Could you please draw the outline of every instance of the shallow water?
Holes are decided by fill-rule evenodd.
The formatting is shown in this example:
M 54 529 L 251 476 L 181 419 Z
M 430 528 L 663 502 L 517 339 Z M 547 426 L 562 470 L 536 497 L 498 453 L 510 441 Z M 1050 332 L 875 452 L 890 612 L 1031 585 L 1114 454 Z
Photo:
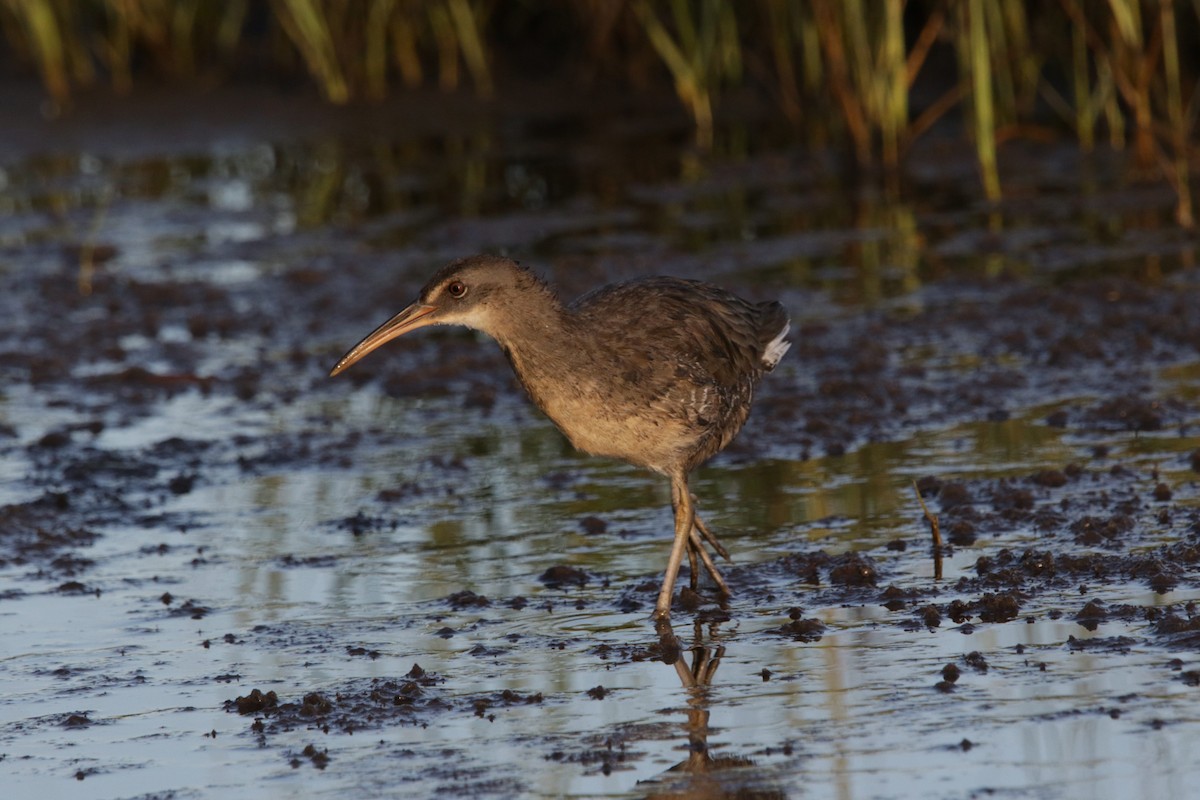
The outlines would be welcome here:
M 843 190 L 826 159 L 764 142 L 727 146 L 707 161 L 687 151 L 684 132 L 664 123 L 629 127 L 566 115 L 560 126 L 512 119 L 439 135 L 305 134 L 149 154 L 60 152 L 4 164 L 9 213 L 0 230 L 1 272 L 13 286 L 4 331 L 0 501 L 12 537 L 17 506 L 58 491 L 69 500 L 43 531 L 85 525 L 98 539 L 46 552 L 4 547 L 0 578 L 0 765 L 9 797 L 442 796 L 712 796 L 1113 798 L 1183 796 L 1200 780 L 1195 648 L 1162 634 L 1154 608 L 1192 615 L 1197 565 L 1181 560 L 1172 587 L 1158 594 L 1131 568 L 1023 586 L 1013 619 L 923 625 L 915 610 L 979 597 L 979 558 L 1043 547 L 1065 555 L 1151 553 L 1200 534 L 1194 452 L 1200 379 L 1195 341 L 1155 323 L 1131 329 L 1144 361 L 1117 349 L 1072 363 L 1073 342 L 1046 320 L 1107 314 L 1086 300 L 1092 285 L 1151 304 L 1197 294 L 1193 244 L 1169 227 L 1170 196 L 1120 183 L 1101 159 L 1100 197 L 1049 186 L 994 218 L 937 146 L 914 159 L 911 195 Z M 666 483 L 633 468 L 576 454 L 513 386 L 493 346 L 468 335 L 434 334 L 375 355 L 356 379 L 324 380 L 332 359 L 405 301 L 427 271 L 449 257 L 498 247 L 543 265 L 571 292 L 644 271 L 697 275 L 788 302 L 798 323 L 798 348 L 763 385 L 761 404 L 738 443 L 692 477 L 703 510 L 735 556 L 729 608 L 675 614 L 686 663 L 717 663 L 697 684 L 663 659 L 649 615 L 671 524 Z M 930 475 L 967 485 L 984 517 L 976 541 L 949 548 L 938 580 L 913 482 Z M 874 585 L 840 586 L 821 565 L 817 585 L 791 560 L 818 552 L 868 554 L 880 576 Z M 1068 533 L 1082 514 L 1108 515 L 1124 500 L 1138 523 L 1123 542 L 1090 547 Z M 238 713 L 226 704 L 258 688 L 294 705 L 314 691 L 332 702 L 332 714 Z M 1030 484 L 1032 509 L 1065 516 L 1056 526 L 1006 511 L 999 491 Z M 77 354 L 39 318 L 20 316 L 43 303 L 79 329 Z M 416 663 L 431 676 L 409 709 L 388 701 Z M 1092 631 L 1073 618 L 1092 596 L 1114 612 Z M 1083 463 L 1082 478 L 1040 488 L 1029 476 Z M 1020 344 L 988 318 L 1024 316 L 1033 347 Z M 582 569 L 583 585 L 548 586 L 542 574 L 556 565 Z M 816 642 L 779 633 L 795 617 L 825 624 Z M 1018 154 L 1053 175 L 1064 153 Z M 79 248 L 112 248 L 92 271 L 80 267 Z M 1129 191 L 1142 200 L 1135 209 L 1107 201 Z M 1103 407 L 1131 394 L 1158 404 Z M 957 683 L 938 686 L 949 663 L 961 668 Z M 913 593 L 887 608 L 885 587 Z M 1149 499 L 1160 482 L 1172 487 L 1168 500 Z M 983 322 L 953 317 L 978 307 Z M 385 702 L 369 706 L 374 679 Z

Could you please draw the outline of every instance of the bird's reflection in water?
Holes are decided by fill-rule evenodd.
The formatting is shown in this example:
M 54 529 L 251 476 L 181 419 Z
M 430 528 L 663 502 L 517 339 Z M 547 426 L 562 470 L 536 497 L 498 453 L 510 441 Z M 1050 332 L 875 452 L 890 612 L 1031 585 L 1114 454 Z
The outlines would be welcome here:
M 668 619 L 656 623 L 661 660 L 675 671 L 687 696 L 687 757 L 660 776 L 643 784 L 649 798 L 677 798 L 700 799 L 737 798 L 741 800 L 778 800 L 787 797 L 782 790 L 769 784 L 751 759 L 739 756 L 714 756 L 709 752 L 710 688 L 725 651 L 724 645 L 706 641 L 704 626 L 700 621 L 694 623 L 693 644 L 685 650 Z

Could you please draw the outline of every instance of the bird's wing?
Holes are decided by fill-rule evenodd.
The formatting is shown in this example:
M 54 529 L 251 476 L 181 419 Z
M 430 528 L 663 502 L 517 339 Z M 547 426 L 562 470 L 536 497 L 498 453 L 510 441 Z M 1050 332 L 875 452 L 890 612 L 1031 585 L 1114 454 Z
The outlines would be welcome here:
M 607 326 L 605 340 L 610 349 L 611 361 L 623 382 L 637 385 L 648 402 L 670 412 L 686 414 L 689 423 L 702 427 L 727 427 L 748 403 L 753 384 L 763 370 L 762 355 L 765 346 L 754 324 L 757 307 L 706 283 L 662 277 L 603 287 L 579 299 L 572 307 L 593 326 Z

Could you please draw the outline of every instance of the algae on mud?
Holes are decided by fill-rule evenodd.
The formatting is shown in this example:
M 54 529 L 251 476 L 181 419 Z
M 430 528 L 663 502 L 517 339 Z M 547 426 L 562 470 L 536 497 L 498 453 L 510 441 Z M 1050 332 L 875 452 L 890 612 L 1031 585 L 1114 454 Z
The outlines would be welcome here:
M 3 165 L 13 205 L 0 225 L 0 375 L 0 635 L 0 760 L 14 796 L 71 794 L 81 779 L 95 796 L 223 796 L 245 790 L 311 795 L 619 796 L 662 790 L 903 797 L 1003 792 L 1016 796 L 1167 797 L 1195 780 L 1198 507 L 1200 291 L 1192 243 L 1170 226 L 1170 194 L 1125 185 L 1103 157 L 1090 196 L 1062 189 L 1062 147 L 1026 147 L 1019 180 L 1048 190 L 1000 208 L 977 203 L 962 176 L 970 154 L 915 153 L 910 193 L 895 197 L 843 190 L 829 158 L 776 147 L 721 149 L 694 181 L 669 124 L 622 125 L 570 108 L 564 126 L 521 126 L 519 112 L 476 135 L 368 129 L 355 135 L 283 130 L 245 143 L 163 142 L 152 151 L 109 149 L 16 159 Z M 703 604 L 675 622 L 686 663 L 722 654 L 707 686 L 687 686 L 647 620 L 670 527 L 661 486 L 626 465 L 580 458 L 527 404 L 494 346 L 448 332 L 399 345 L 344 386 L 330 386 L 323 369 L 361 325 L 404 299 L 432 264 L 490 247 L 536 262 L 569 292 L 637 273 L 666 272 L 715 280 L 745 292 L 784 296 L 800 335 L 738 440 L 695 478 L 739 561 L 727 575 L 737 595 L 726 609 Z M 911 486 L 916 479 L 949 540 L 944 580 L 934 581 L 925 524 Z M 110 248 L 80 292 L 78 248 L 87 241 Z M 241 716 L 235 702 L 257 690 L 277 701 Z

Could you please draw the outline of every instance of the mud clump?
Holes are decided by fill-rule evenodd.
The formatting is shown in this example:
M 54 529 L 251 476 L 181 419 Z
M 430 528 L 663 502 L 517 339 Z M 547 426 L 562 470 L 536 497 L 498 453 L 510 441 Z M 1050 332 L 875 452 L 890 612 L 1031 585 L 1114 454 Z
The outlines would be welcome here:
M 897 611 L 907 607 L 909 599 L 913 596 L 913 592 L 905 591 L 894 585 L 889 585 L 884 591 L 880 598 L 883 602 L 884 607 L 891 611 Z
M 822 551 L 808 553 L 796 554 L 784 557 L 782 564 L 786 574 L 797 577 L 804 583 L 814 585 L 821 585 L 820 569 L 826 567 L 834 559 L 826 553 Z
M 935 605 L 930 604 L 925 606 L 919 610 L 918 617 L 924 626 L 931 629 L 940 627 L 943 618 L 941 613 Z
M 590 536 L 603 534 L 607 531 L 608 523 L 603 519 L 593 515 L 580 519 L 580 526 L 584 533 Z
M 1136 432 L 1161 430 L 1164 426 L 1163 407 L 1160 401 L 1128 396 L 1105 401 L 1089 410 L 1085 415 L 1085 419 L 1094 426 L 1107 429 L 1127 430 Z
M 969 605 L 965 602 L 961 600 L 954 600 L 946 607 L 946 614 L 954 624 L 958 625 L 962 624 L 971 618 L 971 610 Z
M 960 506 L 972 504 L 973 500 L 971 493 L 963 483 L 954 482 L 942 485 L 937 495 L 938 502 L 942 510 L 946 511 Z
M 942 486 L 942 481 L 935 476 L 927 475 L 918 479 L 916 483 L 916 488 L 922 497 L 928 497 L 936 495 Z
M 326 715 L 333 710 L 333 703 L 318 692 L 313 692 L 304 696 L 301 702 L 297 713 L 306 717 L 314 717 Z
M 183 495 L 190 493 L 194 488 L 196 481 L 196 476 L 193 474 L 178 474 L 168 481 L 167 488 L 172 494 Z
M 851 587 L 860 587 L 875 586 L 879 577 L 873 560 L 869 557 L 860 553 L 850 553 L 834 558 L 829 574 L 830 583 Z
M 777 635 L 790 638 L 796 641 L 809 643 L 819 641 L 827 628 L 820 620 L 814 618 L 808 619 L 796 619 L 779 627 L 768 631 Z
M 975 605 L 978 610 L 980 620 L 984 622 L 1005 622 L 1016 618 L 1020 611 L 1020 602 L 1013 593 L 989 594 L 984 595 Z
M 378 650 L 371 649 L 359 646 L 346 646 L 346 653 L 351 656 L 359 657 L 364 656 L 372 660 L 377 660 L 381 654 Z
M 320 770 L 324 770 L 327 767 L 331 760 L 327 750 L 318 750 L 315 745 L 309 743 L 301 752 L 299 757 L 294 757 L 289 761 L 293 769 L 297 769 L 307 760 L 315 767 Z
M 1044 469 L 1030 476 L 1030 481 L 1039 486 L 1051 488 L 1056 488 L 1064 486 L 1067 482 L 1067 476 L 1062 470 L 1054 469 Z
M 193 599 L 189 599 L 175 607 L 168 604 L 167 615 L 171 617 L 185 617 L 196 620 L 202 619 L 211 612 L 211 608 L 200 604 L 199 602 Z
M 1105 652 L 1127 654 L 1137 643 L 1136 639 L 1126 636 L 1102 637 L 1080 639 L 1070 634 L 1066 643 L 1066 649 L 1073 652 L 1082 651 Z
M 456 610 L 460 610 L 468 607 L 483 608 L 491 605 L 491 601 L 485 596 L 479 595 L 468 589 L 464 589 L 448 596 L 445 600 L 450 606 Z
M 963 657 L 963 662 L 968 666 L 977 672 L 981 673 L 987 673 L 990 668 L 984 656 L 979 651 L 972 651 Z
M 256 688 L 251 691 L 248 696 L 239 696 L 235 700 L 226 702 L 226 710 L 235 710 L 240 714 L 258 713 L 278 707 L 279 702 L 277 694 L 273 691 L 263 692 Z
M 369 515 L 360 510 L 355 514 L 338 521 L 336 526 L 341 530 L 348 531 L 354 536 L 358 537 L 369 533 L 393 530 L 397 527 L 397 521 L 380 516 Z
M 470 702 L 475 716 L 494 719 L 494 715 L 488 713 L 490 709 L 498 705 L 505 706 L 539 704 L 544 703 L 544 696 L 540 693 L 523 694 L 509 689 L 505 689 L 498 693 L 476 698 Z
M 966 547 L 975 543 L 977 539 L 975 526 L 971 522 L 964 520 L 955 520 L 946 528 L 946 537 L 950 544 L 959 547 Z
M 226 710 L 244 714 L 254 714 L 258 716 L 250 731 L 261 737 L 273 732 L 313 727 L 327 733 L 337 730 L 346 733 L 393 724 L 409 724 L 453 707 L 450 702 L 432 691 L 444 680 L 415 665 L 402 679 L 374 678 L 369 680 L 355 681 L 330 689 L 316 689 L 303 693 L 299 701 L 285 702 L 271 692 L 263 693 L 256 689 L 247 697 L 225 702 Z
M 1005 482 L 996 487 L 991 493 L 991 500 L 993 505 L 997 510 L 1011 512 L 1023 512 L 1031 510 L 1034 506 L 1034 496 L 1030 490 Z M 1022 515 L 1014 513 L 1004 515 L 1009 519 L 1022 519 Z
M 47 491 L 34 501 L 0 506 L 0 565 L 8 563 L 22 564 L 53 561 L 66 551 L 91 545 L 99 538 L 99 534 L 81 525 L 72 524 L 69 496 L 65 493 Z
M 1108 613 L 1103 604 L 1096 600 L 1090 600 L 1075 616 L 1075 620 L 1088 631 L 1093 632 L 1099 627 L 1100 623 L 1106 621 L 1108 617 Z
M 1161 558 L 1153 554 L 1133 559 L 1130 571 L 1131 577 L 1143 579 L 1156 594 L 1164 594 L 1172 590 L 1178 585 L 1181 568 L 1178 562 Z
M 583 570 L 567 565 L 558 565 L 545 570 L 539 578 L 540 582 L 549 588 L 560 588 L 566 586 L 574 586 L 581 587 L 589 583 L 589 576 Z
M 1133 527 L 1133 519 L 1129 516 L 1122 513 L 1106 517 L 1085 516 L 1071 525 L 1071 529 L 1075 535 L 1075 543 L 1082 545 L 1116 545 Z

